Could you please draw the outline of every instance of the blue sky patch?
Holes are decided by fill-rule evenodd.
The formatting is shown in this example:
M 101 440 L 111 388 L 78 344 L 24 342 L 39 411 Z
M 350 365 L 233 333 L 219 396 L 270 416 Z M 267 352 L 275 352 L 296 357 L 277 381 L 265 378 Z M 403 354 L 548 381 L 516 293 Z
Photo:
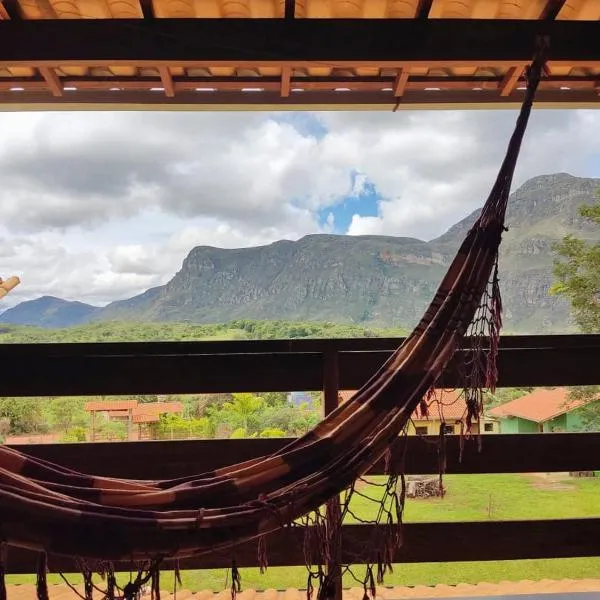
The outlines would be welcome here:
M 281 113 L 273 115 L 269 118 L 278 123 L 285 123 L 291 125 L 301 135 L 305 137 L 312 137 L 318 140 L 323 139 L 328 132 L 319 119 L 314 115 L 310 113 L 291 112 L 287 113 Z
M 351 175 L 351 190 L 353 191 L 340 202 L 332 206 L 322 208 L 318 213 L 320 226 L 325 227 L 328 222 L 329 214 L 333 214 L 334 222 L 333 233 L 342 234 L 347 233 L 353 216 L 357 214 L 361 216 L 379 216 L 378 207 L 381 196 L 377 190 L 376 186 L 362 174 L 355 171 Z

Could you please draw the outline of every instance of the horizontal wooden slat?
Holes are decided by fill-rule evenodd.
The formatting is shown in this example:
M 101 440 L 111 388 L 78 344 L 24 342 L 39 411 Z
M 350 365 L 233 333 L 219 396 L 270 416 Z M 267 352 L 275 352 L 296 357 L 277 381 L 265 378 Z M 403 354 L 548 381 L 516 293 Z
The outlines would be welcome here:
M 246 439 L 242 440 L 206 440 L 159 442 L 127 442 L 76 444 L 20 445 L 15 448 L 37 457 L 92 474 L 140 479 L 167 479 L 193 475 L 278 451 L 291 440 L 283 439 Z M 557 433 L 553 434 L 490 434 L 482 436 L 482 449 L 479 453 L 476 438 L 466 441 L 462 461 L 459 460 L 459 436 L 446 436 L 447 473 L 510 473 L 583 471 L 600 470 L 600 434 Z M 393 450 L 393 463 L 400 467 L 402 458 L 405 453 L 405 473 L 410 474 L 438 473 L 437 447 L 434 436 L 424 439 L 414 436 L 399 440 Z M 383 465 L 379 464 L 373 469 L 372 474 L 383 474 Z M 405 442 L 408 446 L 404 453 Z
M 393 351 L 404 341 L 405 337 L 364 337 L 362 338 L 317 338 L 221 341 L 110 342 L 92 343 L 45 343 L 23 344 L 0 344 L 0 362 L 6 358 L 18 356 L 24 359 L 53 356 L 111 356 L 134 355 L 140 356 L 157 355 L 183 355 L 229 354 L 300 353 L 313 353 L 363 351 Z M 559 334 L 555 335 L 503 335 L 500 339 L 500 349 L 549 349 L 588 348 L 593 351 L 600 348 L 600 335 L 588 334 Z M 474 341 L 467 337 L 463 345 L 467 349 Z
M 360 387 L 390 355 L 391 350 L 354 351 L 361 348 L 393 347 L 398 341 L 367 339 L 358 341 L 330 340 L 276 341 L 271 343 L 245 342 L 204 343 L 88 344 L 0 345 L 0 358 L 2 381 L 2 394 L 6 396 L 41 396 L 159 394 L 319 390 L 323 387 L 322 353 L 328 348 L 340 350 L 340 389 L 355 389 Z M 561 340 L 551 338 L 503 341 L 499 355 L 499 386 L 511 387 L 520 386 L 590 385 L 599 383 L 600 336 L 585 336 L 581 341 L 575 336 L 566 336 Z M 449 387 L 460 387 L 464 383 L 455 365 L 461 358 L 461 352 L 444 375 L 440 384 Z
M 395 563 L 485 561 L 596 556 L 600 553 L 600 519 L 577 519 L 529 521 L 430 523 L 404 524 L 404 543 L 395 556 Z M 291 528 L 268 535 L 266 543 L 269 562 L 271 567 L 303 565 L 303 531 L 299 528 Z M 377 549 L 373 548 L 372 537 L 375 533 L 375 526 L 361 525 L 343 526 L 343 560 L 355 564 L 377 561 Z M 233 555 L 239 568 L 258 565 L 256 541 L 237 546 L 234 551 L 225 551 L 191 559 L 181 560 L 179 565 L 182 569 L 205 568 L 227 568 L 231 566 Z M 37 566 L 37 553 L 10 547 L 6 562 L 7 573 L 35 573 Z M 51 571 L 71 572 L 77 571 L 72 561 L 61 557 L 49 557 L 48 565 Z M 122 570 L 130 570 L 131 564 L 115 565 Z
M 250 63 L 271 64 L 284 62 L 294 64 L 317 60 L 333 65 L 351 63 L 357 66 L 375 63 L 379 66 L 402 61 L 417 62 L 465 62 L 492 66 L 499 61 L 515 65 L 530 61 L 536 38 L 542 32 L 551 36 L 551 60 L 571 63 L 600 61 L 600 39 L 598 23 L 581 21 L 558 21 L 544 24 L 529 20 L 440 19 L 422 20 L 400 19 L 158 19 L 151 20 L 127 19 L 111 20 L 85 19 L 75 20 L 1 21 L 0 26 L 0 64 L 43 64 L 47 66 L 73 64 L 117 65 L 124 64 L 168 64 L 172 66 L 192 63 L 241 65 Z

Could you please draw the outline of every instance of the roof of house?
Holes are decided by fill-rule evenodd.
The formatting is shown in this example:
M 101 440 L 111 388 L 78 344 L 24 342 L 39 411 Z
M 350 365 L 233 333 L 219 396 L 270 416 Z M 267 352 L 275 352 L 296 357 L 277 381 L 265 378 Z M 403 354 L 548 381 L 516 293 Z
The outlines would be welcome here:
M 108 412 L 110 416 L 126 416 L 130 410 L 134 418 L 134 422 L 144 422 L 135 420 L 135 415 L 147 415 L 176 414 L 184 412 L 184 405 L 180 402 L 161 402 L 139 403 L 135 400 L 111 400 L 107 401 L 93 401 L 86 403 L 85 410 L 89 412 L 94 412 L 99 411 L 104 412 Z
M 130 400 L 110 400 L 106 401 L 102 400 L 86 402 L 85 406 L 85 410 L 89 412 L 102 411 L 107 411 L 111 412 L 116 411 L 128 411 L 134 409 L 138 404 L 136 400 Z
M 399 600 L 417 598 L 440 598 L 491 597 L 500 595 L 504 597 L 515 595 L 562 594 L 600 591 L 600 579 L 576 579 L 548 580 L 538 581 L 523 580 L 514 582 L 506 581 L 495 583 L 460 584 L 454 585 L 440 584 L 433 586 L 420 585 L 388 587 L 378 586 L 376 600 Z M 306 600 L 306 591 L 296 589 L 255 591 L 251 589 L 245 589 L 237 595 L 240 600 Z M 178 590 L 176 596 L 170 590 L 161 591 L 161 598 L 168 600 L 183 598 L 187 600 L 228 600 L 232 597 L 229 589 L 214 593 L 208 590 L 197 591 L 185 590 Z M 36 600 L 35 584 L 7 584 L 8 597 L 12 600 Z M 49 600 L 61 598 L 61 600 L 77 600 L 81 597 L 64 584 L 49 585 Z M 343 600 L 360 600 L 364 594 L 364 589 L 358 588 L 343 589 Z M 94 590 L 94 599 L 100 600 L 100 595 Z M 150 600 L 150 594 L 142 596 L 142 600 Z M 80 594 L 83 590 L 80 585 L 75 587 Z
M 0 103 L 22 106 L 60 104 L 71 107 L 90 105 L 107 109 L 145 104 L 165 110 L 193 106 L 209 108 L 228 106 L 258 107 L 380 106 L 392 109 L 401 97 L 401 106 L 510 106 L 522 100 L 525 70 L 538 27 L 520 28 L 509 22 L 556 20 L 557 27 L 600 19 L 599 0 L 462 0 L 341 1 L 337 0 L 210 0 L 173 2 L 169 0 L 72 0 L 64 2 L 41 0 L 14 0 L 0 3 L 4 43 Z M 553 48 L 550 66 L 552 77 L 541 80 L 538 101 L 552 105 L 564 102 L 584 107 L 597 101 L 596 83 L 600 70 L 593 51 L 584 53 L 577 47 L 565 54 L 572 32 Z M 493 21 L 503 35 L 497 35 L 476 23 L 482 20 Z M 456 25 L 439 33 L 438 22 L 443 19 L 459 19 Z M 403 44 L 396 43 L 397 29 L 410 32 Z M 350 21 L 325 30 L 333 20 Z M 163 27 L 165 18 L 179 21 Z M 169 37 L 170 44 L 160 44 L 161 37 Z M 514 32 L 505 43 L 507 28 Z M 423 26 L 434 25 L 423 34 Z
M 429 399 L 427 403 L 428 410 L 426 415 L 422 413 L 419 406 L 415 411 L 412 418 L 415 420 L 438 420 L 442 421 L 453 420 L 461 420 L 466 414 L 466 403 L 460 390 L 444 389 L 435 390 L 434 396 Z M 356 391 L 344 390 L 337 393 L 341 403 L 348 401 Z
M 517 417 L 539 423 L 545 422 L 568 412 L 585 404 L 586 400 L 573 400 L 569 398 L 569 390 L 565 387 L 551 389 L 539 388 L 532 392 L 516 399 L 491 409 L 488 413 L 491 416 L 499 418 L 510 417 Z

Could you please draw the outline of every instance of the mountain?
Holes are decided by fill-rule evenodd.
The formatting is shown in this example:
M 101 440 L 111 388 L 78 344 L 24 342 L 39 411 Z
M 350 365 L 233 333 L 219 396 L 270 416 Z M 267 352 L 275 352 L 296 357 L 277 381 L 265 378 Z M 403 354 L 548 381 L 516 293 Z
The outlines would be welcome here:
M 50 296 L 44 296 L 33 300 L 23 302 L 3 312 L 0 316 L 0 322 L 4 323 L 36 326 L 50 328 L 64 327 L 84 323 L 89 320 L 98 307 L 75 301 L 68 301 Z
M 310 235 L 295 242 L 282 240 L 266 246 L 240 249 L 221 249 L 203 246 L 192 249 L 179 271 L 166 285 L 150 289 L 142 294 L 89 312 L 83 320 L 116 320 L 222 322 L 240 318 L 268 320 L 276 319 L 351 322 L 383 327 L 414 325 L 424 311 L 449 263 L 468 229 L 478 216 L 476 211 L 450 228 L 445 234 L 428 243 L 411 237 Z M 506 331 L 523 333 L 564 332 L 571 327 L 567 302 L 547 295 L 552 280 L 553 244 L 569 233 L 590 240 L 600 240 L 600 233 L 578 215 L 578 206 L 594 202 L 600 179 L 584 179 L 565 174 L 553 174 L 532 178 L 511 195 L 507 217 L 509 231 L 505 234 L 500 257 L 500 272 L 505 311 Z

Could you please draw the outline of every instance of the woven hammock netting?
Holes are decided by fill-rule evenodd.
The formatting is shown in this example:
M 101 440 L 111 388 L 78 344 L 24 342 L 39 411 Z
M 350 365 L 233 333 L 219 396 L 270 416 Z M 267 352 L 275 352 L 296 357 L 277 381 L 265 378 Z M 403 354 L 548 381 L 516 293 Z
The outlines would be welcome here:
M 543 67 L 546 41 L 541 41 L 527 73 L 527 91 L 498 177 L 475 225 L 470 229 L 431 303 L 415 330 L 360 390 L 303 437 L 294 440 L 277 453 L 194 476 L 171 480 L 145 481 L 95 477 L 27 456 L 5 446 L 0 447 L 0 538 L 6 548 L 14 546 L 36 550 L 40 555 L 38 598 L 47 600 L 46 556 L 59 555 L 75 558 L 84 576 L 83 598 L 90 599 L 101 589 L 104 598 L 135 600 L 148 585 L 155 596 L 159 596 L 159 568 L 175 564 L 181 558 L 226 551 L 235 557 L 235 546 L 256 539 L 261 567 L 266 567 L 268 560 L 267 534 L 281 528 L 304 527 L 304 550 L 308 570 L 308 595 L 318 588 L 319 600 L 333 597 L 347 566 L 342 564 L 341 523 L 354 515 L 350 498 L 359 493 L 377 504 L 376 529 L 368 557 L 378 556 L 375 564 L 360 556 L 352 557 L 355 564 L 368 563 L 363 581 L 367 598 L 375 592 L 375 581 L 381 582 L 402 540 L 401 527 L 405 485 L 402 473 L 389 473 L 389 480 L 372 496 L 355 483 L 389 452 L 390 447 L 403 434 L 414 410 L 427 404 L 446 365 L 468 334 L 475 341 L 461 367 L 467 384 L 463 392 L 467 406 L 465 429 L 481 415 L 483 389 L 494 389 L 496 378 L 495 362 L 501 321 L 497 260 L 513 173 Z M 113 570 L 116 563 L 135 565 L 135 577 L 120 588 Z M 239 573 L 232 563 L 232 592 L 239 588 Z M 0 600 L 7 596 L 3 580 L 0 584 Z M 103 574 L 102 584 L 97 583 L 94 573 Z

